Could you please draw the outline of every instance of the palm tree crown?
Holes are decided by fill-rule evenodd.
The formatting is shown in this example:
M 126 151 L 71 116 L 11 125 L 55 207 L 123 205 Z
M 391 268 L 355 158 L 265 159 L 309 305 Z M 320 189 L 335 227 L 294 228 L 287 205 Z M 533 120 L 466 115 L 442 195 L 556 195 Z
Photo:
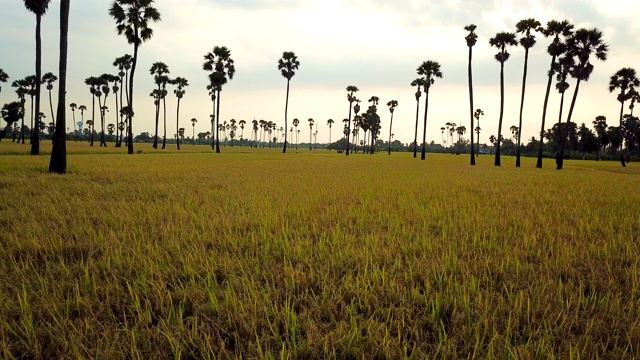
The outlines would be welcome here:
M 282 76 L 289 80 L 295 75 L 295 71 L 299 68 L 300 63 L 297 58 L 294 52 L 284 52 L 281 59 L 279 59 L 278 64 L 278 68 L 281 72 Z
M 503 32 L 499 32 L 495 37 L 490 39 L 490 45 L 499 49 L 499 52 L 495 56 L 495 58 L 498 62 L 503 63 L 509 59 L 510 55 L 505 49 L 509 46 L 517 46 L 516 35 L 513 33 Z
M 155 0 L 114 0 L 108 13 L 116 20 L 116 28 L 119 35 L 125 34 L 128 43 L 139 46 L 144 42 L 150 39 L 153 35 L 153 30 L 149 26 L 151 22 L 157 22 L 161 20 L 161 16 L 157 9 L 153 5 Z

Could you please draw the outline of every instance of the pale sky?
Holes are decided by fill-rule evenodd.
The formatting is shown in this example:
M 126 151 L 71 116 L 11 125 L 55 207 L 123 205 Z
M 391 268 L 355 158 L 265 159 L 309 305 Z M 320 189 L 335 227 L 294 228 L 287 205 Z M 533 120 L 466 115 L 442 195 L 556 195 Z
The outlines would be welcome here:
M 474 48 L 474 75 L 475 107 L 483 109 L 481 143 L 497 133 L 499 109 L 499 63 L 493 59 L 496 49 L 489 47 L 489 39 L 501 30 L 514 32 L 517 21 L 532 16 L 544 24 L 549 20 L 570 20 L 577 27 L 596 27 L 603 31 L 605 40 L 611 47 L 605 63 L 594 61 L 595 69 L 589 82 L 581 84 L 573 121 L 588 124 L 598 115 L 606 115 L 609 125 L 617 125 L 619 104 L 607 88 L 609 76 L 622 67 L 639 67 L 640 51 L 640 2 L 633 0 L 495 0 L 491 1 L 431 0 L 389 1 L 385 0 L 155 0 L 163 20 L 153 25 L 154 37 L 140 48 L 135 84 L 135 107 L 134 134 L 154 130 L 154 104 L 149 94 L 154 86 L 149 70 L 153 62 L 161 61 L 168 64 L 172 77 L 183 76 L 191 82 L 181 104 L 181 125 L 191 134 L 190 118 L 197 117 L 196 133 L 208 130 L 211 105 L 206 91 L 207 73 L 202 70 L 203 56 L 215 46 L 228 46 L 236 66 L 236 77 L 222 90 L 220 120 L 268 120 L 284 126 L 286 79 L 281 76 L 276 65 L 283 51 L 295 51 L 301 64 L 291 83 L 289 122 L 296 117 L 301 120 L 301 141 L 309 137 L 308 117 L 319 123 L 318 142 L 329 141 L 328 118 L 335 120 L 332 139 L 336 140 L 341 133 L 342 120 L 349 115 L 345 89 L 349 84 L 359 87 L 358 97 L 366 102 L 373 95 L 380 97 L 379 113 L 382 119 L 381 139 L 388 139 L 389 113 L 385 104 L 392 99 L 398 100 L 394 121 L 394 138 L 406 143 L 413 141 L 416 103 L 410 82 L 417 77 L 416 68 L 425 60 L 439 61 L 444 76 L 431 88 L 427 139 L 441 143 L 440 127 L 450 121 L 470 127 L 466 68 L 467 54 L 464 25 L 477 24 L 478 43 Z M 71 0 L 67 101 L 91 107 L 91 96 L 83 79 L 105 73 L 118 73 L 112 65 L 115 58 L 132 51 L 132 47 L 115 31 L 115 21 L 107 14 L 111 0 Z M 0 47 L 2 51 L 0 66 L 14 80 L 34 73 L 35 16 L 25 9 L 22 0 L 0 0 Z M 545 53 L 549 40 L 538 34 L 538 43 L 530 53 L 527 91 L 522 141 L 538 134 L 550 57 Z M 511 57 L 505 66 L 506 96 L 503 136 L 510 137 L 509 126 L 517 125 L 524 56 L 524 48 L 510 48 Z M 58 72 L 59 0 L 53 0 L 43 20 L 43 72 Z M 169 138 L 175 134 L 175 98 L 171 92 L 167 100 Z M 549 105 L 546 129 L 557 120 L 559 95 L 553 90 Z M 9 83 L 1 85 L 0 104 L 16 100 L 15 94 Z M 49 119 L 48 97 L 44 89 L 41 106 Z M 114 112 L 107 114 L 107 123 L 115 123 Z M 570 80 L 569 99 L 576 83 Z M 107 106 L 115 108 L 112 95 Z M 71 129 L 71 114 L 68 110 L 68 125 Z M 423 96 L 420 119 L 422 125 Z

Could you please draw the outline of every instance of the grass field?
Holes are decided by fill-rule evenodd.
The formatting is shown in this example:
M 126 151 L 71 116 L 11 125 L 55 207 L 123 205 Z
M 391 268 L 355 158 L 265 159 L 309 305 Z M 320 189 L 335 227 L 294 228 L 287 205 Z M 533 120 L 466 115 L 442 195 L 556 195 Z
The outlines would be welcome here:
M 0 304 L 0 358 L 180 358 L 187 359 L 210 358 L 514 358 L 640 358 L 640 166 L 633 162 L 624 170 L 615 162 L 566 161 L 565 170 L 556 171 L 550 159 L 542 170 L 534 168 L 534 159 L 525 158 L 521 169 L 514 168 L 514 158 L 503 158 L 503 167 L 495 168 L 490 157 L 480 157 L 478 167 L 468 167 L 468 156 L 427 154 L 427 161 L 414 160 L 409 153 L 346 156 L 326 151 L 301 150 L 284 155 L 273 149 L 224 148 L 220 155 L 205 147 L 185 146 L 182 152 L 154 150 L 148 145 L 135 145 L 143 154 L 125 155 L 123 149 L 88 147 L 87 143 L 69 143 L 69 175 L 61 176 L 47 174 L 49 156 L 27 157 L 28 146 L 0 142 Z M 41 148 L 50 152 L 49 142 Z

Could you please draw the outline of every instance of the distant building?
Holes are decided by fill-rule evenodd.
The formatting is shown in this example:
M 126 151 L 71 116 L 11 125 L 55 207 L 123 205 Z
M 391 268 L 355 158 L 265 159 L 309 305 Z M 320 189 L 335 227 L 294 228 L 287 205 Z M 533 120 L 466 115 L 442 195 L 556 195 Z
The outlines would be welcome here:
M 479 150 L 479 154 L 484 154 L 489 155 L 491 154 L 491 150 L 489 149 L 484 148 Z

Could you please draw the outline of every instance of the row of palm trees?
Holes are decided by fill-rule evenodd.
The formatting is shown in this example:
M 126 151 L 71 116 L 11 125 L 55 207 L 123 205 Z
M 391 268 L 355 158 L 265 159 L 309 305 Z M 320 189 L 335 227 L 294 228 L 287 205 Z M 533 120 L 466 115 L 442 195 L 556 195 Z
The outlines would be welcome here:
M 567 78 L 575 78 L 575 89 L 565 123 L 570 124 L 581 82 L 587 82 L 593 70 L 592 58 L 605 61 L 609 47 L 603 42 L 602 32 L 597 29 L 579 29 L 573 32 L 574 26 L 567 21 L 550 21 L 545 28 L 536 19 L 526 19 L 516 23 L 516 31 L 522 35 L 518 42 L 515 33 L 501 32 L 489 40 L 490 45 L 498 49 L 495 59 L 500 63 L 500 95 L 501 101 L 496 150 L 495 165 L 500 166 L 500 148 L 504 107 L 504 67 L 510 56 L 508 49 L 513 46 L 521 45 L 525 50 L 522 92 L 520 105 L 519 132 L 521 134 L 529 50 L 536 44 L 535 33 L 554 38 L 548 48 L 551 59 L 547 89 L 545 96 L 541 129 L 545 126 L 547 106 L 551 83 L 555 75 L 557 82 L 556 87 L 561 96 L 560 124 L 565 91 L 569 88 Z M 88 79 L 93 98 L 97 97 L 101 119 L 101 145 L 104 145 L 104 114 L 107 109 L 103 107 L 101 97 L 106 101 L 109 91 L 109 82 L 120 88 L 126 87 L 126 107 L 120 99 L 116 115 L 126 119 L 125 126 L 118 126 L 127 130 L 128 153 L 133 154 L 133 90 L 139 47 L 154 35 L 150 23 L 160 21 L 160 14 L 154 6 L 154 0 L 114 0 L 109 10 L 110 15 L 115 19 L 118 34 L 123 35 L 133 47 L 133 55 L 127 65 L 122 66 L 119 76 L 104 76 Z M 222 88 L 235 74 L 235 65 L 228 48 L 216 46 L 213 50 L 205 55 L 203 69 L 208 72 L 209 83 L 207 87 L 213 105 L 212 124 L 212 134 L 215 130 L 215 150 L 220 153 L 219 135 L 220 99 Z M 419 77 L 410 84 L 417 87 L 416 95 L 417 107 L 413 157 L 417 157 L 417 138 L 420 101 L 423 89 L 425 96 L 425 104 L 423 126 L 423 142 L 421 160 L 425 159 L 426 130 L 429 101 L 429 92 L 436 79 L 443 76 L 438 61 L 425 61 L 417 69 Z M 64 93 L 66 86 L 66 44 L 67 40 L 69 1 L 65 0 L 61 5 L 61 30 L 60 77 L 58 113 L 58 121 L 54 138 L 54 147 L 64 151 L 65 132 L 64 111 Z M 34 85 L 35 106 L 33 113 L 40 114 L 40 83 L 46 83 L 50 92 L 56 79 L 41 76 L 41 51 L 40 28 L 41 19 L 51 0 L 24 0 L 26 8 L 36 15 L 36 70 Z M 623 68 L 611 77 L 610 91 L 620 90 L 617 100 L 621 102 L 620 120 L 621 128 L 625 101 L 637 98 L 638 80 L 633 69 Z M 285 137 L 283 152 L 287 149 L 288 101 L 290 82 L 300 64 L 294 52 L 285 52 L 278 62 L 278 68 L 287 80 L 287 94 L 285 106 Z M 151 71 L 159 88 L 151 92 L 156 104 L 156 136 L 154 145 L 158 147 L 157 130 L 160 101 L 166 97 L 166 86 L 170 81 L 167 76 L 169 69 L 156 62 L 157 67 Z M 472 24 L 465 27 L 468 33 L 465 38 L 469 51 L 469 68 L 468 66 L 471 129 L 474 129 L 474 114 L 472 75 L 472 48 L 477 43 L 476 26 Z M 359 101 L 355 96 L 358 88 L 350 85 L 347 89 L 347 99 L 349 103 L 349 115 L 346 127 L 346 134 L 351 133 L 352 109 L 358 115 Z M 32 155 L 39 152 L 38 126 L 33 126 Z M 557 169 L 562 169 L 565 142 L 561 140 L 560 149 L 557 153 Z M 188 83 L 183 79 L 176 94 L 180 100 Z M 518 152 L 515 165 L 520 167 L 520 156 Z M 163 143 L 166 143 L 166 118 L 165 114 L 165 131 Z M 471 131 L 471 150 L 475 141 Z M 473 149 L 470 162 L 475 165 Z M 623 154 L 620 150 L 621 161 L 624 167 Z M 347 140 L 346 156 L 350 152 Z M 371 114 L 377 115 L 375 109 L 377 101 Z M 541 168 L 541 154 L 537 165 Z M 177 112 L 179 118 L 179 100 Z

